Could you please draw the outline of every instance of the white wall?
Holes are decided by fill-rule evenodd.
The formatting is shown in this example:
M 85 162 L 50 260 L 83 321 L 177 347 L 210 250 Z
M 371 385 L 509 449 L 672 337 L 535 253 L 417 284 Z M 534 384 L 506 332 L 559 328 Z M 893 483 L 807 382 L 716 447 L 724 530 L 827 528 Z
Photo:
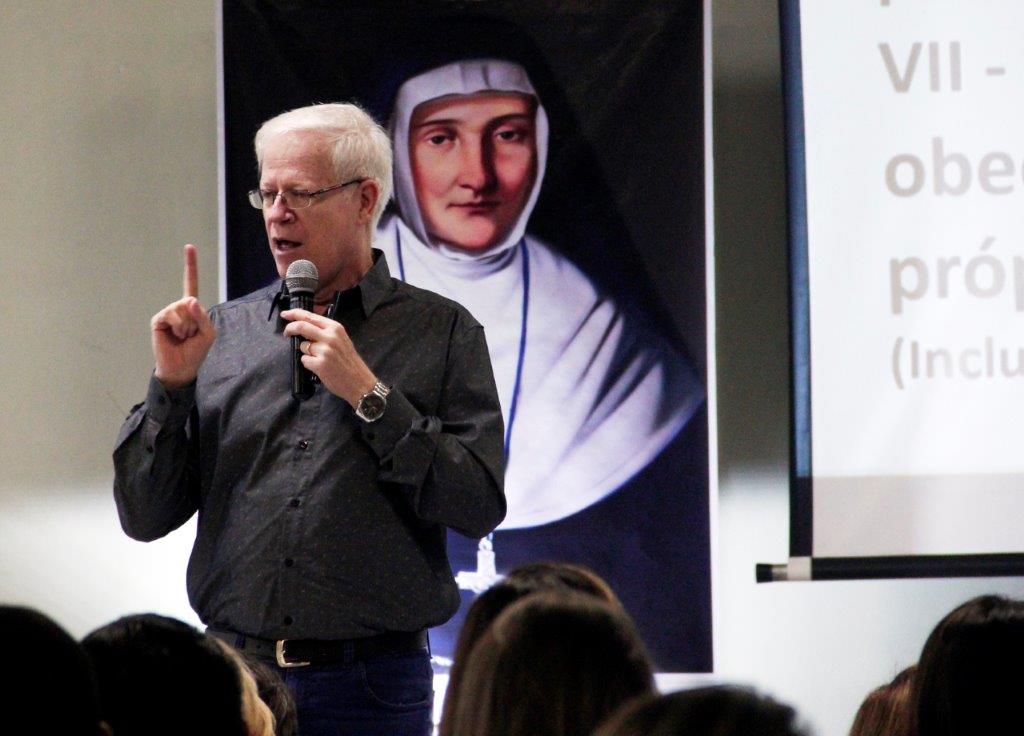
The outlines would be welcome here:
M 112 443 L 128 408 L 143 397 L 149 368 L 148 316 L 181 293 L 181 244 L 194 241 L 200 248 L 201 298 L 212 304 L 216 291 L 217 186 L 215 4 L 209 0 L 167 3 L 6 0 L 0 7 L 0 110 L 0 169 L 5 179 L 0 201 L 3 287 L 0 291 L 0 327 L 4 349 L 0 372 L 0 600 L 29 603 L 49 611 L 77 635 L 126 611 L 158 609 L 187 616 L 181 561 L 187 553 L 187 533 L 148 548 L 131 542 L 119 532 L 110 493 Z
M 193 527 L 146 546 L 121 535 L 110 495 L 110 448 L 126 409 L 142 398 L 149 369 L 148 316 L 180 293 L 180 245 L 193 241 L 200 245 L 201 299 L 216 301 L 216 121 L 215 4 L 212 0 L 161 3 L 6 0 L 0 10 L 0 43 L 6 62 L 0 69 L 0 168 L 5 177 L 0 214 L 4 276 L 0 307 L 4 351 L 0 366 L 0 600 L 39 606 L 79 636 L 125 612 L 155 610 L 195 621 L 184 598 L 184 569 Z M 797 705 L 824 736 L 843 735 L 863 694 L 914 660 L 931 626 L 956 603 L 984 590 L 1021 594 L 1020 580 L 754 584 L 754 563 L 785 561 L 787 550 L 787 359 L 782 135 L 775 3 L 770 0 L 717 0 L 714 4 L 716 198 L 720 472 L 717 663 L 724 678 L 750 683 Z

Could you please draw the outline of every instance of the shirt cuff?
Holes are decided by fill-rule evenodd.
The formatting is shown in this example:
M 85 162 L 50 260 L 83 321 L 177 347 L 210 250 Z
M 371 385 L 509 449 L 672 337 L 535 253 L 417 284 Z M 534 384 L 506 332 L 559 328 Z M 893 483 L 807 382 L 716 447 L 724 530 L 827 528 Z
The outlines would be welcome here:
M 180 388 L 167 388 L 153 375 L 150 380 L 146 401 L 146 410 L 149 418 L 161 425 L 174 425 L 183 426 L 186 422 L 195 400 L 195 382 Z
M 393 388 L 387 397 L 387 404 L 384 413 L 379 420 L 369 423 L 356 417 L 363 437 L 381 460 L 387 459 L 401 440 L 410 433 L 416 421 L 422 419 L 422 415 L 409 401 L 400 390 Z

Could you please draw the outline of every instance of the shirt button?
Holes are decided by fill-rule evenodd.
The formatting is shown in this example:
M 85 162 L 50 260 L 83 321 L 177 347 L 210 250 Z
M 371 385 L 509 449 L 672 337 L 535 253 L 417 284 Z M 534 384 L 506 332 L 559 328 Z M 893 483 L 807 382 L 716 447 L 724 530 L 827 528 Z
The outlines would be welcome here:
M 374 440 L 376 436 L 375 432 L 373 430 L 369 430 L 365 433 L 368 440 Z
M 293 508 L 297 508 L 299 507 L 301 503 L 300 499 L 296 498 L 292 498 L 294 499 L 291 499 L 289 505 Z
M 292 567 L 294 563 L 293 559 L 291 558 L 286 558 L 284 561 L 284 565 L 287 567 Z
M 304 451 L 308 449 L 310 444 L 307 440 L 302 440 L 299 444 L 299 448 Z
M 147 445 L 145 449 L 147 453 L 153 453 L 155 448 L 151 445 Z
M 285 616 L 283 620 L 284 625 L 288 626 L 292 624 L 294 619 L 290 616 Z

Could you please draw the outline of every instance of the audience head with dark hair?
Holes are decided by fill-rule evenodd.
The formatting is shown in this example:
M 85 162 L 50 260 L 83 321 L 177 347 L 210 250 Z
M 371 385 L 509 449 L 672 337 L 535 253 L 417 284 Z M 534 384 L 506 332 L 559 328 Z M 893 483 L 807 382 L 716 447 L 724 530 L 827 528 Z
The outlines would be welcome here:
M 183 622 L 153 614 L 126 616 L 94 631 L 82 641 L 93 663 L 99 687 L 102 714 L 117 736 L 247 736 L 248 730 L 243 718 L 241 682 L 237 666 L 216 641 Z
M 796 712 L 792 708 L 747 689 L 733 686 L 713 686 L 680 691 L 665 695 L 650 695 L 626 705 L 595 732 L 594 736 L 804 736 L 807 732 L 798 724 Z
M 532 594 L 510 605 L 492 624 L 473 647 L 465 666 L 451 725 L 454 733 L 489 736 L 585 736 L 624 702 L 653 691 L 653 675 L 650 660 L 631 619 L 620 607 L 581 593 L 548 591 Z
M 31 719 L 33 726 L 24 733 L 70 736 L 96 736 L 108 732 L 101 720 L 96 684 L 89 658 L 77 641 L 53 620 L 38 611 L 18 606 L 0 606 L 0 630 L 10 675 L 2 691 L 3 710 L 8 727 L 12 717 L 20 714 Z
M 527 595 L 541 591 L 574 591 L 606 602 L 616 607 L 622 606 L 608 584 L 595 573 L 580 565 L 554 562 L 536 562 L 513 569 L 505 578 L 478 596 L 470 606 L 459 634 L 444 700 L 443 713 L 438 730 L 439 736 L 454 736 L 453 717 L 467 659 L 472 648 L 491 624 L 508 606 Z
M 1019 726 L 1019 698 L 1024 690 L 1024 602 L 992 595 L 975 598 L 959 606 L 942 619 L 929 636 L 922 651 L 912 689 L 912 732 L 920 736 L 951 736 L 1015 732 Z
M 898 673 L 892 681 L 875 689 L 865 698 L 856 715 L 849 736 L 910 736 L 910 694 L 916 666 L 911 666 Z
M 296 704 L 292 695 L 278 673 L 258 659 L 240 652 L 241 656 L 255 680 L 260 698 L 269 708 L 273 716 L 275 725 L 275 736 L 297 736 L 298 732 Z

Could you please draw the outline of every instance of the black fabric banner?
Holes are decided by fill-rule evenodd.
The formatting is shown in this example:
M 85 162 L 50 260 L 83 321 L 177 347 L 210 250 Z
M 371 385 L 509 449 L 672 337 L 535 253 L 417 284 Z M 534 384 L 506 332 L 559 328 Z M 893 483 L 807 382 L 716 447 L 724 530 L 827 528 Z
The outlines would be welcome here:
M 428 80 L 435 100 L 466 92 L 445 89 L 438 69 L 458 69 L 464 83 L 480 61 L 521 72 L 532 92 L 517 91 L 544 111 L 549 129 L 545 138 L 538 123 L 533 151 L 542 183 L 519 246 L 525 264 L 509 276 L 514 300 L 523 299 L 522 324 L 506 325 L 487 313 L 486 298 L 441 280 L 485 325 L 503 403 L 518 406 L 509 443 L 509 520 L 492 537 L 499 573 L 536 559 L 584 563 L 607 579 L 635 619 L 661 671 L 704 672 L 712 668 L 706 347 L 703 61 L 701 3 L 651 0 L 632 2 L 304 2 L 225 0 L 223 22 L 228 297 L 235 298 L 277 279 L 259 214 L 246 203 L 246 192 L 259 184 L 252 140 L 261 122 L 286 110 L 320 102 L 357 101 L 393 133 L 396 95 L 413 78 Z M 445 294 L 429 277 L 434 222 L 416 229 L 413 205 L 392 202 L 378 233 L 393 275 Z M 477 570 L 478 544 L 451 533 L 448 552 L 455 572 Z M 459 615 L 431 635 L 435 655 L 448 656 L 472 593 L 466 590 Z M 506 334 L 522 377 L 508 388 L 499 363 Z M 568 436 L 560 455 L 541 452 L 545 433 Z M 551 383 L 561 375 L 577 376 L 556 392 Z M 575 308 L 584 314 L 576 325 L 561 326 Z

